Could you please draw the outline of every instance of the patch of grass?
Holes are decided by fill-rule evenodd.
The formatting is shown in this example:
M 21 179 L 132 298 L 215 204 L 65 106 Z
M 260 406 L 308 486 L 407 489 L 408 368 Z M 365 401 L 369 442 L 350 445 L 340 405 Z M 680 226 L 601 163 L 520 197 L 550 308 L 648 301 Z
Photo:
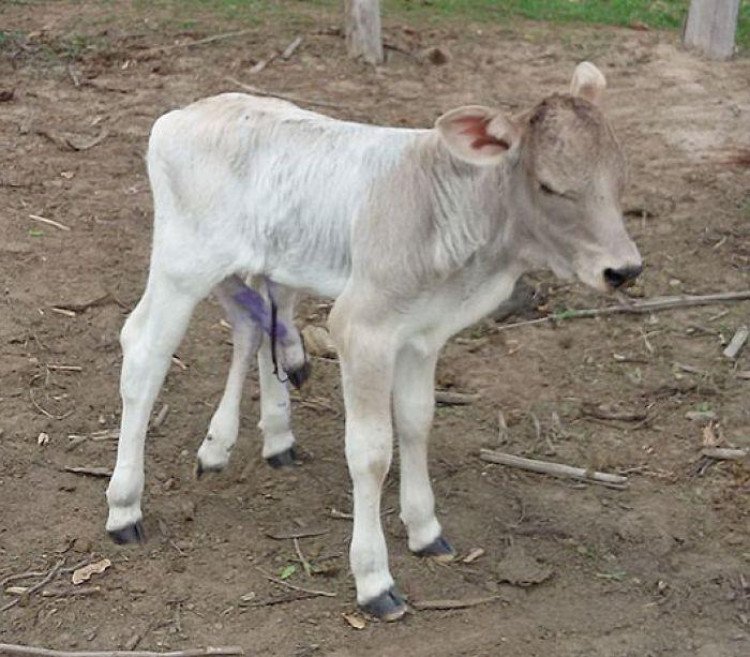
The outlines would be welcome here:
M 380 0 L 385 19 L 407 14 L 421 20 L 462 19 L 480 22 L 504 23 L 518 18 L 557 23 L 603 24 L 621 26 L 641 25 L 655 29 L 678 29 L 684 24 L 690 0 Z M 181 13 L 191 8 L 216 11 L 227 17 L 245 22 L 256 21 L 261 15 L 290 17 L 303 13 L 306 8 L 314 7 L 330 9 L 332 13 L 341 13 L 342 0 L 183 0 L 178 3 Z M 737 42 L 743 50 L 750 49 L 750 0 L 741 0 Z M 169 4 L 170 0 L 157 0 L 153 2 L 138 0 L 142 5 Z

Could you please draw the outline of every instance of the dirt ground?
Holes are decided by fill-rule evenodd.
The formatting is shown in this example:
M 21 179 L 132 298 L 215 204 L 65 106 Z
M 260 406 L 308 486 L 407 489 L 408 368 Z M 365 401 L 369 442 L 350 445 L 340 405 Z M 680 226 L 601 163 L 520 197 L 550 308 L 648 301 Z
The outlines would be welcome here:
M 485 551 L 476 561 L 442 566 L 410 556 L 397 512 L 397 460 L 383 499 L 393 573 L 412 601 L 497 596 L 482 606 L 450 611 L 415 611 L 399 624 L 366 623 L 365 629 L 352 629 L 341 614 L 354 612 L 354 588 L 346 563 L 351 521 L 331 516 L 350 509 L 350 486 L 343 456 L 343 413 L 336 362 L 318 359 L 310 385 L 294 398 L 295 428 L 305 462 L 291 471 L 271 471 L 260 458 L 256 383 L 251 376 L 243 410 L 243 434 L 228 472 L 195 481 L 193 458 L 223 388 L 231 347 L 215 301 L 200 305 L 160 398 L 170 411 L 148 442 L 145 520 L 150 539 L 144 547 L 116 547 L 104 534 L 106 478 L 69 473 L 65 466 L 112 468 L 118 422 L 119 328 L 142 291 L 148 266 L 151 204 L 143 159 L 150 125 L 162 112 L 206 95 L 236 88 L 227 78 L 337 106 L 323 110 L 344 119 L 423 127 L 452 106 L 472 102 L 524 110 L 550 92 L 565 90 L 575 63 L 587 57 L 600 65 L 610 80 L 606 106 L 630 160 L 631 174 L 626 200 L 629 227 L 648 264 L 636 294 L 650 296 L 750 289 L 750 59 L 712 65 L 678 50 L 674 34 L 607 28 L 572 28 L 540 24 L 468 25 L 387 18 L 388 65 L 375 69 L 346 60 L 335 16 L 294 2 L 295 16 L 279 12 L 260 19 L 242 36 L 188 48 L 171 46 L 244 27 L 224 17 L 132 3 L 51 2 L 1 4 L 0 91 L 16 90 L 12 99 L 0 104 L 0 577 L 108 557 L 113 566 L 77 590 L 67 573 L 0 614 L 0 642 L 38 644 L 61 649 L 168 649 L 238 644 L 250 655 L 593 657 L 737 657 L 750 654 L 750 465 L 700 459 L 705 440 L 750 448 L 750 348 L 734 364 L 721 355 L 723 345 L 750 316 L 749 301 L 649 315 L 580 319 L 500 331 L 490 320 L 450 342 L 439 365 L 439 385 L 480 395 L 468 406 L 439 408 L 432 436 L 431 467 L 443 526 L 463 557 L 476 547 Z M 480 447 L 628 474 L 628 490 L 611 490 L 489 465 L 478 458 Z M 547 298 L 533 314 L 610 304 L 578 285 L 533 277 Z M 255 76 L 248 71 L 256 61 L 285 46 L 299 33 L 305 41 L 289 61 L 276 60 Z M 324 534 L 299 539 L 300 550 L 319 572 L 306 576 L 291 540 L 268 535 L 316 529 Z M 263 573 L 288 576 L 289 584 L 334 592 L 337 596 L 307 598 L 270 582 Z M 299 323 L 323 324 L 327 306 L 311 299 L 301 308 Z M 445 49 L 451 58 L 440 66 L 413 55 L 432 45 Z M 31 214 L 54 219 L 69 231 L 32 220 Z M 3 586 L 39 583 L 41 574 Z M 509 430 L 499 432 L 498 411 L 503 412 Z M 0 592 L 0 607 L 17 598 Z

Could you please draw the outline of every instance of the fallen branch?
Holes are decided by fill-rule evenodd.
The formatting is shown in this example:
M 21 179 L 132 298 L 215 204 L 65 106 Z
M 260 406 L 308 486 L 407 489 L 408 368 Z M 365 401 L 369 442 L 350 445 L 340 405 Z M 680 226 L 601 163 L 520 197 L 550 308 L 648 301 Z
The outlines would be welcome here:
M 276 584 L 283 586 L 292 590 L 316 596 L 329 597 L 335 597 L 338 595 L 334 592 L 332 592 L 306 588 L 297 586 L 286 581 L 276 578 L 259 567 L 255 568 L 270 581 Z
M 106 651 L 63 651 L 23 645 L 0 643 L 0 655 L 44 657 L 203 657 L 240 656 L 245 654 L 243 648 L 239 646 L 217 647 L 210 647 L 167 652 L 137 651 L 118 650 Z
M 737 449 L 713 447 L 707 447 L 702 449 L 701 454 L 705 457 L 717 460 L 740 460 L 746 458 L 750 453 L 747 449 Z
M 428 600 L 411 602 L 410 605 L 416 609 L 421 611 L 432 610 L 448 610 L 469 608 L 493 602 L 501 598 L 498 596 L 486 596 L 488 597 L 470 598 L 461 600 L 457 599 Z
M 317 101 L 304 98 L 295 95 L 266 91 L 253 86 L 245 84 L 231 77 L 226 77 L 225 80 L 237 86 L 250 93 L 260 96 L 271 97 L 289 101 L 295 103 L 299 103 L 314 106 L 343 109 L 343 106 L 333 103 L 325 101 Z
M 708 295 L 661 297 L 643 301 L 637 301 L 627 304 L 623 303 L 598 309 L 592 309 L 570 310 L 540 318 L 498 326 L 495 330 L 502 331 L 519 327 L 559 321 L 570 319 L 588 318 L 616 314 L 638 314 L 718 303 L 745 300 L 750 299 L 750 290 L 712 294 Z
M 625 489 L 629 483 L 627 477 L 598 472 L 592 470 L 555 463 L 520 457 L 492 450 L 482 449 L 480 453 L 480 458 L 485 461 L 523 469 L 562 478 L 570 478 L 590 483 L 594 483 L 617 489 Z
M 736 359 L 741 350 L 750 336 L 750 329 L 746 326 L 740 326 L 736 332 L 728 345 L 723 352 L 723 355 L 727 358 L 732 360 Z
M 435 390 L 435 403 L 443 405 L 467 405 L 475 402 L 481 397 L 477 394 L 463 393 L 444 390 Z
M 0 608 L 0 612 L 6 611 L 17 605 L 22 599 L 26 599 L 35 592 L 48 584 L 59 575 L 65 560 L 64 558 L 57 562 L 57 563 L 53 568 L 49 570 L 46 576 L 39 582 L 31 587 L 20 597 L 12 600 Z M 2 648 L 4 644 L 0 644 L 0 655 L 3 651 Z

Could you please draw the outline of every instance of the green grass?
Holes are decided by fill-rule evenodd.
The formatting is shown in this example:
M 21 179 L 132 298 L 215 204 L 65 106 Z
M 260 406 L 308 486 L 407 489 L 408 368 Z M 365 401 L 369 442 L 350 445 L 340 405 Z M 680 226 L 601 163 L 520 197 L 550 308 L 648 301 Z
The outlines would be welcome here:
M 482 22 L 502 23 L 517 19 L 563 23 L 600 24 L 623 26 L 638 24 L 655 29 L 678 30 L 684 23 L 690 0 L 380 0 L 385 19 L 409 16 L 427 21 L 452 20 L 468 20 Z M 334 12 L 341 12 L 342 0 L 183 0 L 179 3 L 183 8 L 192 7 L 219 11 L 227 17 L 250 20 L 259 15 L 293 15 L 297 9 L 313 6 L 326 8 Z M 750 0 L 741 0 L 737 42 L 743 50 L 750 49 Z M 165 0 L 156 0 L 156 5 Z
M 656 29 L 681 29 L 687 14 L 690 0 L 383 0 L 386 13 L 394 11 L 421 12 L 430 12 L 453 18 L 461 16 L 478 21 L 502 22 L 516 18 L 524 18 L 529 20 L 568 23 L 603 24 L 621 26 L 639 24 Z M 738 45 L 744 50 L 750 48 L 750 0 L 741 0 L 737 39 Z M 328 4 L 328 0 L 316 0 L 321 4 Z

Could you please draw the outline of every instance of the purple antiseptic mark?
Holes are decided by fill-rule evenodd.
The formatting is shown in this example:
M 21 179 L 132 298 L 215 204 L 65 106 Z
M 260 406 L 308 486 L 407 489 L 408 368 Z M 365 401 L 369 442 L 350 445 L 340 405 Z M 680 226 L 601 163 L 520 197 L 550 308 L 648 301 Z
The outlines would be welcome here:
M 266 333 L 271 337 L 273 330 L 271 308 L 264 298 L 257 291 L 243 284 L 241 290 L 232 295 L 233 300 L 244 309 L 252 321 L 256 323 Z M 275 337 L 283 342 L 288 335 L 289 331 L 283 322 L 277 319 L 275 329 Z

